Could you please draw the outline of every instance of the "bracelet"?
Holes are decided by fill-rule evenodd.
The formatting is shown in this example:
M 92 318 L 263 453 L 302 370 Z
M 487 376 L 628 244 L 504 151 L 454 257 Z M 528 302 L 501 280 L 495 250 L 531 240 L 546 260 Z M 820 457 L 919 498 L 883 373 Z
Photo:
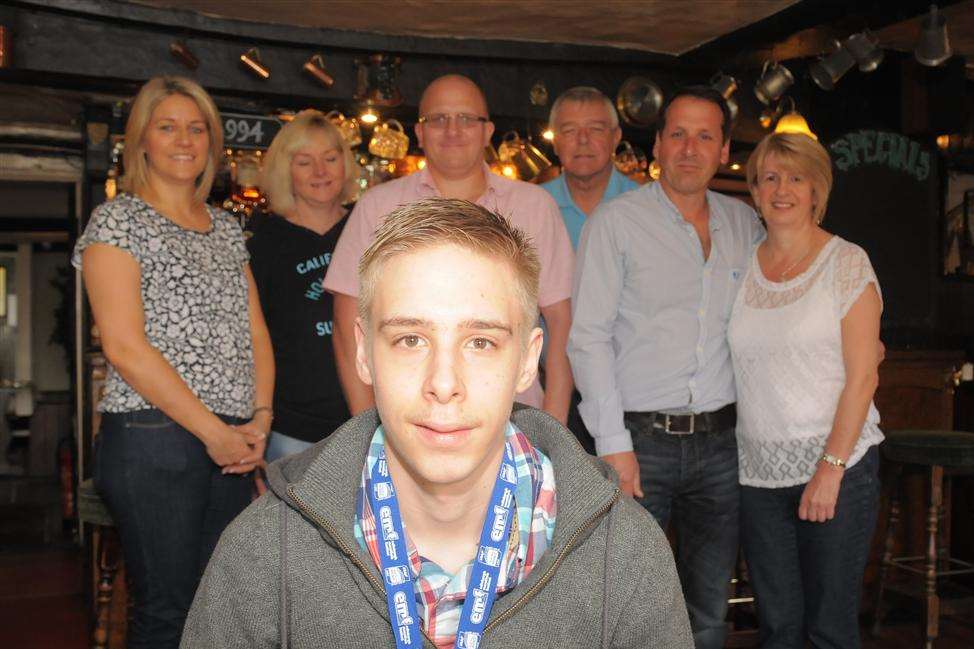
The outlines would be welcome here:
M 267 411 L 273 420 L 273 409 L 268 406 L 262 406 L 255 408 L 252 412 L 251 418 L 255 417 L 259 411 Z
M 843 460 L 829 453 L 824 453 L 819 460 L 819 462 L 824 462 L 832 466 L 839 468 L 845 468 L 847 463 Z

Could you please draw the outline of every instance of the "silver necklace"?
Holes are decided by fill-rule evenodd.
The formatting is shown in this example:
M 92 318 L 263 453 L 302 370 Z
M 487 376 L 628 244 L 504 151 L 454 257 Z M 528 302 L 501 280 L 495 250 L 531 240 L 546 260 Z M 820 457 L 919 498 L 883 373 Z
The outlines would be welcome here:
M 783 281 L 788 274 L 793 270 L 802 262 L 806 259 L 811 252 L 813 247 L 810 244 L 805 253 L 798 259 L 790 265 L 783 271 L 779 275 L 779 281 Z

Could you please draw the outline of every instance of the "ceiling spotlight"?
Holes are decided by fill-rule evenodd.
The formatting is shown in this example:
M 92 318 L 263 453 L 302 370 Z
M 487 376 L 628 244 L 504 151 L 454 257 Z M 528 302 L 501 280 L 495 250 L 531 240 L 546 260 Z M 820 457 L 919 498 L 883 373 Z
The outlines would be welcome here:
M 939 11 L 936 5 L 931 5 L 928 15 L 923 18 L 920 27 L 920 35 L 914 51 L 915 57 L 918 62 L 926 66 L 933 67 L 939 66 L 952 56 L 952 50 L 949 40 L 946 25 L 946 18 Z
M 833 41 L 836 50 L 829 55 L 821 57 L 809 67 L 809 73 L 815 83 L 823 90 L 830 91 L 834 89 L 835 83 L 855 65 L 856 61 L 852 54 L 837 41 Z
M 269 78 L 270 72 L 264 65 L 260 59 L 259 51 L 255 46 L 240 56 L 241 62 L 249 69 L 260 78 L 265 79 Z
M 731 164 L 730 164 L 729 168 L 734 171 L 737 171 L 741 169 L 741 167 L 740 163 L 735 162 Z
M 379 117 L 375 110 L 371 107 L 369 107 L 360 114 L 359 119 L 362 123 L 369 125 L 375 124 L 378 121 Z
M 325 68 L 324 60 L 321 54 L 314 54 L 303 64 L 303 70 L 320 82 L 324 87 L 329 88 L 334 84 L 334 78 L 328 74 Z
M 817 135 L 812 132 L 806 120 L 797 110 L 793 99 L 787 97 L 786 99 L 791 100 L 791 111 L 783 115 L 779 120 L 774 132 L 777 133 L 787 133 L 802 134 L 818 141 Z
M 542 133 L 542 138 L 549 142 L 554 140 L 554 131 L 550 128 L 546 128 Z
M 880 65 L 884 58 L 884 51 L 879 45 L 878 39 L 867 30 L 850 36 L 845 40 L 845 47 L 853 56 L 858 64 L 859 70 L 866 73 L 874 71 Z
M 761 76 L 754 88 L 754 93 L 761 103 L 768 105 L 779 99 L 795 81 L 791 72 L 785 66 L 773 61 L 767 61 L 764 65 Z

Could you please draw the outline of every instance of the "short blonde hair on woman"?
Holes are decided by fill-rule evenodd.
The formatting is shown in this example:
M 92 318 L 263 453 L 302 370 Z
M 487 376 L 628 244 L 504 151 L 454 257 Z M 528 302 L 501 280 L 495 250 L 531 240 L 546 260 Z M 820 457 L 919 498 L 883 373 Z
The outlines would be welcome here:
M 294 154 L 307 143 L 313 130 L 320 131 L 333 146 L 340 151 L 344 162 L 345 179 L 340 196 L 342 202 L 347 203 L 354 197 L 357 191 L 358 169 L 352 152 L 336 126 L 320 111 L 309 109 L 297 114 L 292 121 L 284 125 L 272 142 L 263 160 L 259 184 L 261 190 L 267 197 L 270 209 L 281 216 L 290 213 L 295 204 L 291 171 L 291 164 Z
M 359 267 L 360 290 L 358 300 L 358 312 L 363 322 L 368 322 L 376 285 L 384 264 L 391 258 L 427 248 L 443 245 L 456 245 L 470 252 L 509 264 L 515 275 L 517 292 L 523 314 L 522 335 L 525 343 L 538 318 L 538 299 L 540 264 L 535 248 L 528 237 L 505 218 L 469 201 L 443 198 L 429 198 L 405 205 L 388 214 L 378 228 L 373 242 L 360 258 Z
M 196 179 L 197 188 L 193 198 L 199 201 L 205 201 L 209 194 L 223 155 L 223 129 L 219 111 L 209 94 L 196 82 L 183 77 L 171 76 L 154 77 L 143 85 L 133 102 L 126 126 L 123 159 L 125 172 L 118 182 L 121 190 L 138 195 L 148 183 L 148 168 L 145 152 L 144 138 L 154 111 L 161 102 L 171 95 L 177 94 L 187 97 L 195 102 L 206 123 L 209 139 L 209 152 L 204 170 Z
M 769 155 L 774 155 L 787 167 L 807 177 L 811 183 L 814 195 L 813 218 L 816 223 L 821 223 L 824 218 L 830 192 L 833 183 L 832 162 L 826 149 L 817 141 L 803 134 L 789 133 L 773 133 L 766 136 L 757 146 L 748 159 L 746 171 L 748 185 L 753 194 L 756 189 L 760 170 Z

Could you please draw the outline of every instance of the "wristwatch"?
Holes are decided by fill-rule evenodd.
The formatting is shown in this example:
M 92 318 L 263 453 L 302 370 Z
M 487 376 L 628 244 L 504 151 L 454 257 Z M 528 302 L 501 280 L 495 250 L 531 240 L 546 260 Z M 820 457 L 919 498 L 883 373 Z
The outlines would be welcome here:
M 846 466 L 846 462 L 843 460 L 831 454 L 826 452 L 821 457 L 818 462 L 824 462 L 835 467 L 844 469 Z

